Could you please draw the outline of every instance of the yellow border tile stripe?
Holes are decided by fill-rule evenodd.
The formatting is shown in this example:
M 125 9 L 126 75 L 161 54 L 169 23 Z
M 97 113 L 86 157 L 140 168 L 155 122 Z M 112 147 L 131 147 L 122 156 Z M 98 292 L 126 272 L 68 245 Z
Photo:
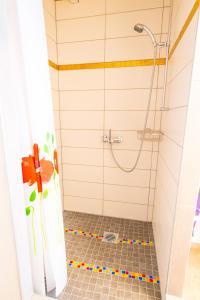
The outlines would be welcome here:
M 153 59 L 146 59 L 142 60 L 134 60 L 122 61 L 102 62 L 90 63 L 76 64 L 58 65 L 49 60 L 49 66 L 50 66 L 55 69 L 61 71 L 74 70 L 93 69 L 113 68 L 132 67 L 145 66 L 149 66 L 153 65 Z M 165 63 L 165 58 L 161 58 L 156 60 L 156 65 L 164 65 Z
M 192 9 L 185 22 L 175 42 L 171 49 L 170 48 L 169 59 L 170 59 L 174 53 L 177 47 L 186 31 L 190 24 L 194 16 L 199 8 L 200 4 L 200 0 L 197 0 L 194 4 Z
M 48 60 L 48 62 L 49 66 L 57 70 L 59 70 L 59 66 L 50 60 Z

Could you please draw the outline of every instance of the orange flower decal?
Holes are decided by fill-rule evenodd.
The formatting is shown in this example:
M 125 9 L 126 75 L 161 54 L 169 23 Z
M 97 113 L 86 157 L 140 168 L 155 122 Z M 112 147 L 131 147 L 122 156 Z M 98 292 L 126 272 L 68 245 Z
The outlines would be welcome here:
M 58 165 L 57 152 L 58 151 L 54 150 L 54 163 L 48 160 L 43 159 L 39 160 L 39 149 L 37 144 L 34 144 L 33 148 L 34 156 L 24 157 L 22 159 L 22 167 L 23 183 L 27 183 L 30 186 L 37 182 L 38 188 L 38 192 L 42 192 L 42 183 L 47 183 L 50 181 L 52 174 L 53 176 L 54 168 L 58 174 Z
M 49 182 L 53 173 L 54 169 L 54 167 L 51 161 L 46 160 L 43 158 L 40 162 L 40 172 L 43 184 L 44 183 L 45 183 Z
M 59 173 L 58 161 L 58 157 L 57 152 L 58 151 L 54 150 L 54 167 L 57 173 Z
M 30 155 L 31 156 L 22 158 L 22 167 L 23 183 L 27 183 L 30 186 L 34 184 L 37 180 L 36 172 L 34 162 L 34 157 Z

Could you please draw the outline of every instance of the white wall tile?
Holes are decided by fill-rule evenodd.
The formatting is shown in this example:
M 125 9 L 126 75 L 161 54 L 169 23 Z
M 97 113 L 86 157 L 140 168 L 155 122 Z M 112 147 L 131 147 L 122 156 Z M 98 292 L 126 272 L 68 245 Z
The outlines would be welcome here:
M 194 55 L 194 49 L 196 37 L 197 25 L 198 19 L 198 15 L 195 15 L 195 16 L 189 26 L 177 48 L 173 55 L 169 68 L 169 73 L 168 80 L 172 80 L 183 68 L 186 64 L 190 63 Z M 190 45 L 190 47 L 187 46 Z
M 146 113 L 145 111 L 106 111 L 105 114 L 105 129 L 123 130 L 143 130 L 145 121 Z M 150 112 L 148 118 L 147 127 L 153 128 L 154 115 L 154 112 Z
M 162 122 L 162 129 L 165 134 L 175 142 L 180 145 L 182 146 L 183 144 L 185 128 L 185 124 L 187 115 L 187 107 L 184 107 L 180 108 L 174 109 L 164 113 L 163 115 Z
M 104 70 L 102 69 L 98 69 L 94 70 L 82 70 L 64 71 L 60 71 L 59 76 L 59 86 L 61 91 L 64 90 L 87 90 L 104 89 Z
M 51 88 L 57 90 L 58 90 L 58 71 L 54 69 L 51 67 L 49 67 L 50 78 L 51 84 Z
M 134 31 L 133 26 L 134 28 L 134 24 L 139 23 L 145 24 L 151 29 L 154 34 L 160 34 L 161 32 L 162 8 L 147 10 L 146 10 L 130 12 L 108 15 L 106 17 L 106 37 L 109 38 L 123 37 L 132 36 L 136 36 L 139 34 L 138 33 Z M 144 34 L 146 33 L 141 33 Z
M 45 11 L 46 11 L 55 18 L 55 1 L 53 0 L 43 0 L 43 6 Z
M 59 110 L 59 92 L 55 90 L 52 90 L 52 93 L 53 107 L 54 110 Z
M 155 198 L 155 193 L 156 189 L 150 189 L 149 192 L 149 198 L 148 199 L 149 205 L 154 206 Z
M 54 115 L 55 129 L 60 129 L 60 116 L 59 111 L 54 111 Z
M 89 16 L 99 15 L 105 13 L 105 1 L 99 0 L 83 0 L 85 1 L 81 1 L 76 5 L 71 4 L 69 1 L 58 1 L 56 4 L 57 20 L 64 19 L 81 18 Z
M 160 144 L 160 155 L 164 161 L 169 170 L 171 174 L 178 184 L 179 175 L 182 157 L 182 148 L 166 137 L 164 135 L 164 137 L 161 143 Z
M 164 6 L 171 6 L 172 4 L 172 0 L 164 0 Z
M 130 173 L 125 173 L 118 168 L 114 168 L 104 167 L 104 182 L 110 184 L 115 184 L 131 186 L 140 187 L 149 187 L 150 171 L 144 170 L 137 170 L 137 168 L 134 172 Z
M 62 111 L 60 112 L 61 124 L 61 128 L 64 129 L 103 129 L 103 112 L 101 111 Z
M 81 182 L 65 180 L 63 181 L 64 191 L 64 195 L 74 196 L 79 197 L 95 199 L 102 199 L 103 197 L 103 186 L 102 184 L 86 182 Z
M 92 166 L 74 165 L 64 164 L 63 167 L 63 179 L 71 180 L 76 181 L 85 181 L 89 182 L 102 183 L 103 181 L 103 168 L 101 167 Z
M 163 5 L 163 1 L 161 0 L 151 0 L 145 1 L 137 0 L 131 1 L 133 0 L 107 0 L 106 3 L 106 9 L 107 13 L 114 13 L 121 12 L 138 10 L 155 8 L 158 7 L 162 7 Z
M 128 37 L 124 38 L 108 39 L 106 41 L 106 61 L 130 60 L 144 59 L 148 59 L 152 57 L 153 57 L 153 50 L 152 43 L 149 37 L 150 36 L 142 35 L 140 36 Z M 160 35 L 156 35 L 156 40 L 159 41 L 160 39 Z
M 66 147 L 77 147 L 96 148 L 102 148 L 103 146 L 102 138 L 103 134 L 103 131 L 99 130 L 61 130 L 62 141 L 62 145 Z
M 47 36 L 47 46 L 48 54 L 48 58 L 55 63 L 57 63 L 57 49 L 56 42 Z
M 104 184 L 104 198 L 105 200 L 109 200 L 125 203 L 145 204 L 147 205 L 148 203 L 148 188 L 142 188 L 125 186 L 113 185 L 109 184 Z
M 56 138 L 56 142 L 58 147 L 61 147 L 61 140 L 60 129 L 56 130 L 55 129 Z
M 61 91 L 60 94 L 60 109 L 63 110 L 104 110 L 104 91 L 102 90 L 93 90 L 95 91 L 89 90 L 91 91 Z
M 80 197 L 64 196 L 64 209 L 67 210 L 85 213 L 88 213 L 100 215 L 102 212 L 102 201 L 100 200 L 84 198 Z
M 61 64 L 75 64 L 86 63 L 99 62 L 104 61 L 104 40 L 93 40 L 95 41 L 82 42 L 70 43 L 66 43 L 58 44 L 58 56 L 59 60 L 58 63 Z
M 99 166 L 103 166 L 103 151 L 102 149 L 98 149 L 80 148 L 69 148 L 63 147 L 62 150 L 62 159 L 63 163 L 73 164 L 90 165 Z
M 112 130 L 112 135 L 115 136 L 121 136 L 123 140 L 123 142 L 118 144 L 113 144 L 113 149 L 119 149 L 134 150 L 138 150 L 140 147 L 141 140 L 139 138 L 138 140 L 137 131 L 130 131 L 116 130 Z M 152 151 L 152 142 L 148 141 L 145 141 L 143 145 L 143 150 L 147 150 Z M 109 133 L 107 129 L 105 132 L 106 135 L 109 135 Z M 105 148 L 108 149 L 109 147 L 109 145 L 105 144 Z
M 139 89 L 135 88 L 137 89 L 123 90 L 106 90 L 105 95 L 105 110 L 147 110 L 148 98 L 150 90 L 148 89 Z M 150 110 L 154 110 L 156 109 L 160 110 L 163 92 L 163 90 L 161 89 L 154 89 L 152 93 L 151 104 Z
M 165 7 L 163 13 L 162 28 L 162 33 L 168 33 L 169 25 L 170 16 L 171 12 L 171 8 L 169 7 Z
M 144 88 L 150 88 L 150 83 L 152 71 L 152 67 L 146 67 L 132 67 L 122 68 L 106 69 L 105 73 L 106 77 L 106 89 L 123 89 Z M 154 84 L 154 87 L 157 87 L 157 68 L 156 68 Z
M 106 135 L 110 126 L 113 130 L 113 135 L 119 135 L 123 137 L 123 143 L 114 145 L 115 153 L 122 164 L 127 168 L 135 159 L 141 142 L 137 137 L 137 130 L 143 127 L 149 89 L 152 67 L 126 68 L 67 71 L 59 71 L 60 102 L 55 94 L 54 106 L 56 110 L 59 104 L 61 120 L 61 134 L 63 150 L 62 154 L 64 166 L 63 174 L 65 193 L 65 209 L 102 214 L 103 201 L 97 200 L 103 196 L 103 176 L 105 181 L 104 188 L 104 196 L 106 201 L 104 214 L 110 214 L 109 210 L 113 209 L 113 216 L 146 220 L 150 221 L 152 217 L 154 198 L 154 188 L 148 193 L 149 184 L 154 187 L 157 156 L 152 150 L 158 150 L 158 143 L 144 141 L 143 150 L 142 155 L 138 167 L 142 170 L 137 170 L 130 174 L 123 173 L 116 168 L 110 154 L 109 145 L 102 142 L 103 130 Z M 107 61 L 140 59 L 151 58 L 153 54 L 151 42 L 146 34 L 137 34 L 133 29 L 134 23 L 141 22 L 150 27 L 156 35 L 156 40 L 167 39 L 163 33 L 167 27 L 167 10 L 164 11 L 164 26 L 161 31 L 163 4 L 162 0 L 137 1 L 123 0 L 109 0 L 105 1 L 95 0 L 85 0 L 76 5 L 72 5 L 66 1 L 57 1 L 58 64 L 74 64 Z M 164 67 L 156 67 L 154 87 L 148 126 L 152 128 L 160 128 L 160 111 L 155 114 L 154 110 L 159 110 L 162 102 L 162 94 Z M 106 17 L 106 34 L 107 40 L 105 40 L 105 19 Z M 49 56 L 54 56 L 52 47 Z M 57 89 L 58 85 L 54 83 L 54 88 Z M 152 179 L 150 183 L 150 167 Z M 159 55 L 165 55 L 161 50 Z M 148 200 L 151 205 L 148 210 Z M 157 86 L 161 88 L 156 91 Z M 103 163 L 105 169 L 103 174 Z M 105 17 L 105 9 L 107 13 Z
M 187 83 L 191 81 L 192 68 L 194 64 L 190 63 L 184 67 L 182 71 L 173 80 L 168 83 L 166 94 L 166 103 L 169 108 L 179 107 L 188 105 L 188 101 L 190 89 L 190 87 Z
M 143 205 L 132 204 L 124 203 L 117 202 L 105 201 L 104 206 L 104 215 L 108 216 L 112 216 L 121 218 L 138 220 L 145 221 L 147 221 L 147 206 Z
M 148 216 L 147 214 L 147 220 L 148 222 L 152 222 L 153 216 L 153 208 L 154 210 L 153 206 L 148 206 L 148 214 L 147 212 Z
M 94 17 L 84 18 L 68 20 L 57 21 L 57 42 L 60 43 L 71 42 L 80 41 L 93 40 L 100 39 L 104 39 L 105 31 L 105 17 L 103 16 L 96 16 Z
M 135 163 L 136 159 L 138 155 L 138 151 L 122 150 L 114 150 L 114 153 L 116 158 L 124 168 L 128 168 L 132 167 Z M 146 170 L 151 168 L 151 164 L 152 152 L 148 151 L 142 151 L 137 167 L 139 169 L 146 169 Z M 113 160 L 110 149 L 105 149 L 104 152 L 104 165 L 110 167 L 116 167 L 116 165 L 114 161 Z
M 154 189 L 156 186 L 156 170 L 151 170 L 150 175 L 150 188 Z
M 45 11 L 44 11 L 45 27 L 46 31 L 46 35 L 48 36 L 56 42 L 56 27 L 55 18 L 47 12 Z

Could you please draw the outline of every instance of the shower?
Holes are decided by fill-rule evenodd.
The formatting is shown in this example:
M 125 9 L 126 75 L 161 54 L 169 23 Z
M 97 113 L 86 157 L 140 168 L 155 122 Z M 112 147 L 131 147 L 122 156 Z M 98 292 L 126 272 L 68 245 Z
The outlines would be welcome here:
M 122 167 L 116 158 L 113 148 L 113 143 L 121 143 L 122 141 L 122 137 L 112 138 L 112 131 L 110 128 L 109 133 L 109 137 L 104 137 L 104 142 L 108 142 L 110 146 L 110 150 L 114 161 L 119 168 L 123 171 L 129 173 L 133 172 L 136 168 L 141 155 L 141 153 L 143 146 L 145 135 L 145 133 L 147 129 L 147 123 L 149 115 L 151 102 L 153 85 L 155 72 L 156 63 L 157 51 L 157 47 L 160 46 L 166 46 L 166 44 L 164 43 L 157 43 L 155 37 L 151 31 L 146 25 L 138 23 L 139 24 L 135 24 L 134 29 L 136 32 L 141 33 L 144 31 L 147 33 L 151 40 L 153 45 L 154 50 L 153 59 L 153 65 L 151 77 L 149 94 L 148 99 L 146 114 L 145 118 L 144 125 L 141 136 L 141 140 L 137 156 L 134 165 L 130 168 L 126 168 Z
M 155 48 L 157 45 L 157 43 L 155 38 L 153 34 L 150 29 L 146 26 L 142 24 L 138 24 L 140 23 L 136 24 L 134 27 L 134 30 L 139 33 L 143 33 L 141 32 L 146 31 L 150 37 Z

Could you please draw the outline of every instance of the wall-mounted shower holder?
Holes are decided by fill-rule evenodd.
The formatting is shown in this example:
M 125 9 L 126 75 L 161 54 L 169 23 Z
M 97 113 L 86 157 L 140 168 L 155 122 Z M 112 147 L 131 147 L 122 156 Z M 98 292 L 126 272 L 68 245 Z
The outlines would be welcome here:
M 157 130 L 153 130 L 149 128 L 146 128 L 144 132 L 144 130 L 138 130 L 137 133 L 138 139 L 140 139 L 140 140 L 144 138 L 145 141 L 153 141 L 157 142 L 160 141 L 163 135 L 163 133 L 161 131 Z
M 112 137 L 112 132 L 110 128 L 109 133 L 109 135 L 104 135 L 103 138 L 103 142 L 106 143 L 111 143 L 109 144 L 116 143 L 121 143 L 123 142 L 123 138 L 120 136 Z

